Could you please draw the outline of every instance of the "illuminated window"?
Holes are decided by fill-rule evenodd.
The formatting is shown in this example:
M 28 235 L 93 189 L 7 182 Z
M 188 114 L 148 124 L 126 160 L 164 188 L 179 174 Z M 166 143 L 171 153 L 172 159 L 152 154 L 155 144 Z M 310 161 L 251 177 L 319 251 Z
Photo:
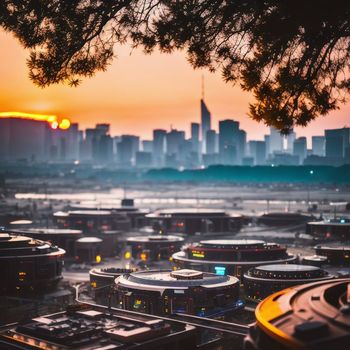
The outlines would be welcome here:
M 24 281 L 27 274 L 26 272 L 18 272 L 19 281 Z
M 140 258 L 142 261 L 146 261 L 148 257 L 147 254 L 143 252 L 143 253 L 140 254 Z
M 216 275 L 220 275 L 222 276 L 226 275 L 226 267 L 215 266 L 214 268 L 215 270 Z
M 202 251 L 192 250 L 192 256 L 195 257 L 200 258 L 204 258 L 205 256 L 204 252 Z

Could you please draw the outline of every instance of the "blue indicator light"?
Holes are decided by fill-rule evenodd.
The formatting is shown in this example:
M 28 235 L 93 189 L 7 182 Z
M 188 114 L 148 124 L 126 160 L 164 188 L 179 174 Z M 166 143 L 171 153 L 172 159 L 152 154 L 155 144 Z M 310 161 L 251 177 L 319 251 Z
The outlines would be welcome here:
M 344 224 L 342 223 L 345 223 L 345 219 L 342 219 L 341 218 L 340 223 Z
M 215 266 L 215 272 L 217 275 L 221 275 L 222 276 L 226 275 L 226 267 Z

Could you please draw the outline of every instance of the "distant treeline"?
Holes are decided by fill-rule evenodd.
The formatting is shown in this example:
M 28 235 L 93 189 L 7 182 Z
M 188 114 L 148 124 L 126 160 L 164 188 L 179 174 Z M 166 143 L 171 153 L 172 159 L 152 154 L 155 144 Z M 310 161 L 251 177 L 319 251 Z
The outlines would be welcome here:
M 219 166 L 211 166 L 205 169 L 193 170 L 185 170 L 181 171 L 174 169 L 154 169 L 150 170 L 143 176 L 144 180 L 155 181 L 183 181 L 206 182 L 236 182 L 240 183 L 244 182 L 249 183 L 306 183 L 345 184 L 350 184 L 350 165 L 345 165 L 340 167 L 320 166 L 257 166 L 253 167 L 243 166 Z
M 299 183 L 328 184 L 326 185 L 335 184 L 350 185 L 350 165 L 345 165 L 340 167 L 322 166 L 257 166 L 253 167 L 245 166 L 223 166 L 221 165 L 213 166 L 203 169 L 179 170 L 171 168 L 145 170 L 139 169 L 118 169 L 118 167 L 109 168 L 103 167 L 96 167 L 86 164 L 75 165 L 69 164 L 48 164 L 26 165 L 16 165 L 12 164 L 7 166 L 3 165 L 0 168 L 0 186 L 5 184 L 5 178 L 29 178 L 33 177 L 54 178 L 58 177 L 70 179 L 87 179 L 99 181 L 107 181 L 115 183 L 136 182 L 211 182 L 244 183 Z

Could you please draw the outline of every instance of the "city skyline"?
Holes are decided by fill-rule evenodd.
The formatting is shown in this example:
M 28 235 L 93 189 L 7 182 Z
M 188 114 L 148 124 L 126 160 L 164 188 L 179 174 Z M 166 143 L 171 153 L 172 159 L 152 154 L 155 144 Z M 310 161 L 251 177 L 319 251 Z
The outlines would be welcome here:
M 110 134 L 110 123 L 97 123 L 94 128 L 80 129 L 78 123 L 70 123 L 68 119 L 61 120 L 55 116 L 35 115 L 6 113 L 0 114 L 0 160 L 6 161 L 61 162 L 80 162 L 107 166 L 114 165 L 124 168 L 136 167 L 145 169 L 167 167 L 182 169 L 204 168 L 213 165 L 241 165 L 245 166 L 264 165 L 325 165 L 338 166 L 350 163 L 350 128 L 328 129 L 324 131 L 324 136 L 316 135 L 312 136 L 312 148 L 308 148 L 306 136 L 299 136 L 293 131 L 284 136 L 276 129 L 271 127 L 268 134 L 264 134 L 264 140 L 247 140 L 247 132 L 241 128 L 238 121 L 227 119 L 219 121 L 219 132 L 211 128 L 211 114 L 203 99 L 201 99 L 201 123 L 191 123 L 191 137 L 187 138 L 183 130 L 172 129 L 168 131 L 163 129 L 153 129 L 153 140 L 142 140 L 138 135 L 124 134 L 116 136 Z
M 219 120 L 228 119 L 237 120 L 248 133 L 248 140 L 262 140 L 269 128 L 250 119 L 246 114 L 251 95 L 242 91 L 238 86 L 223 83 L 219 72 L 212 74 L 206 71 L 192 69 L 181 52 L 170 55 L 159 54 L 145 55 L 136 49 L 130 56 L 131 50 L 128 46 L 121 47 L 117 58 L 106 73 L 99 73 L 91 79 L 85 79 L 80 87 L 55 86 L 44 89 L 35 87 L 28 77 L 25 59 L 28 54 L 11 35 L 0 32 L 0 42 L 6 53 L 0 59 L 0 72 L 7 83 L 0 89 L 1 112 L 16 110 L 23 112 L 56 114 L 61 117 L 68 117 L 73 122 L 78 122 L 82 128 L 92 127 L 100 120 L 111 124 L 111 135 L 136 134 L 145 139 L 151 138 L 153 128 L 160 128 L 169 130 L 171 126 L 175 129 L 184 130 L 189 136 L 191 122 L 200 122 L 199 102 L 201 95 L 201 75 L 205 74 L 205 99 L 212 116 L 212 128 L 217 130 Z M 340 110 L 318 119 L 305 128 L 298 127 L 295 130 L 299 136 L 307 136 L 309 144 L 312 135 L 322 135 L 326 128 L 340 128 L 347 125 L 350 112 L 350 104 L 346 103 Z

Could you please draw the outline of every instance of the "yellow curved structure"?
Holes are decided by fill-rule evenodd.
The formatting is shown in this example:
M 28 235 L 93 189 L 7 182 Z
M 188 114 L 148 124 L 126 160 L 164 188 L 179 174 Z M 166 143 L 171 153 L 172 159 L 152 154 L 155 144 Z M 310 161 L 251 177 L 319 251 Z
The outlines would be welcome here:
M 284 303 L 280 303 L 279 300 L 280 297 L 292 291 L 293 291 L 292 287 L 284 290 L 277 292 L 266 298 L 256 307 L 255 314 L 257 323 L 263 331 L 269 335 L 273 338 L 278 342 L 286 346 L 291 349 L 300 349 L 303 345 L 295 339 L 278 328 L 274 326 L 272 321 L 281 316 L 287 313 L 291 310 L 290 306 Z

